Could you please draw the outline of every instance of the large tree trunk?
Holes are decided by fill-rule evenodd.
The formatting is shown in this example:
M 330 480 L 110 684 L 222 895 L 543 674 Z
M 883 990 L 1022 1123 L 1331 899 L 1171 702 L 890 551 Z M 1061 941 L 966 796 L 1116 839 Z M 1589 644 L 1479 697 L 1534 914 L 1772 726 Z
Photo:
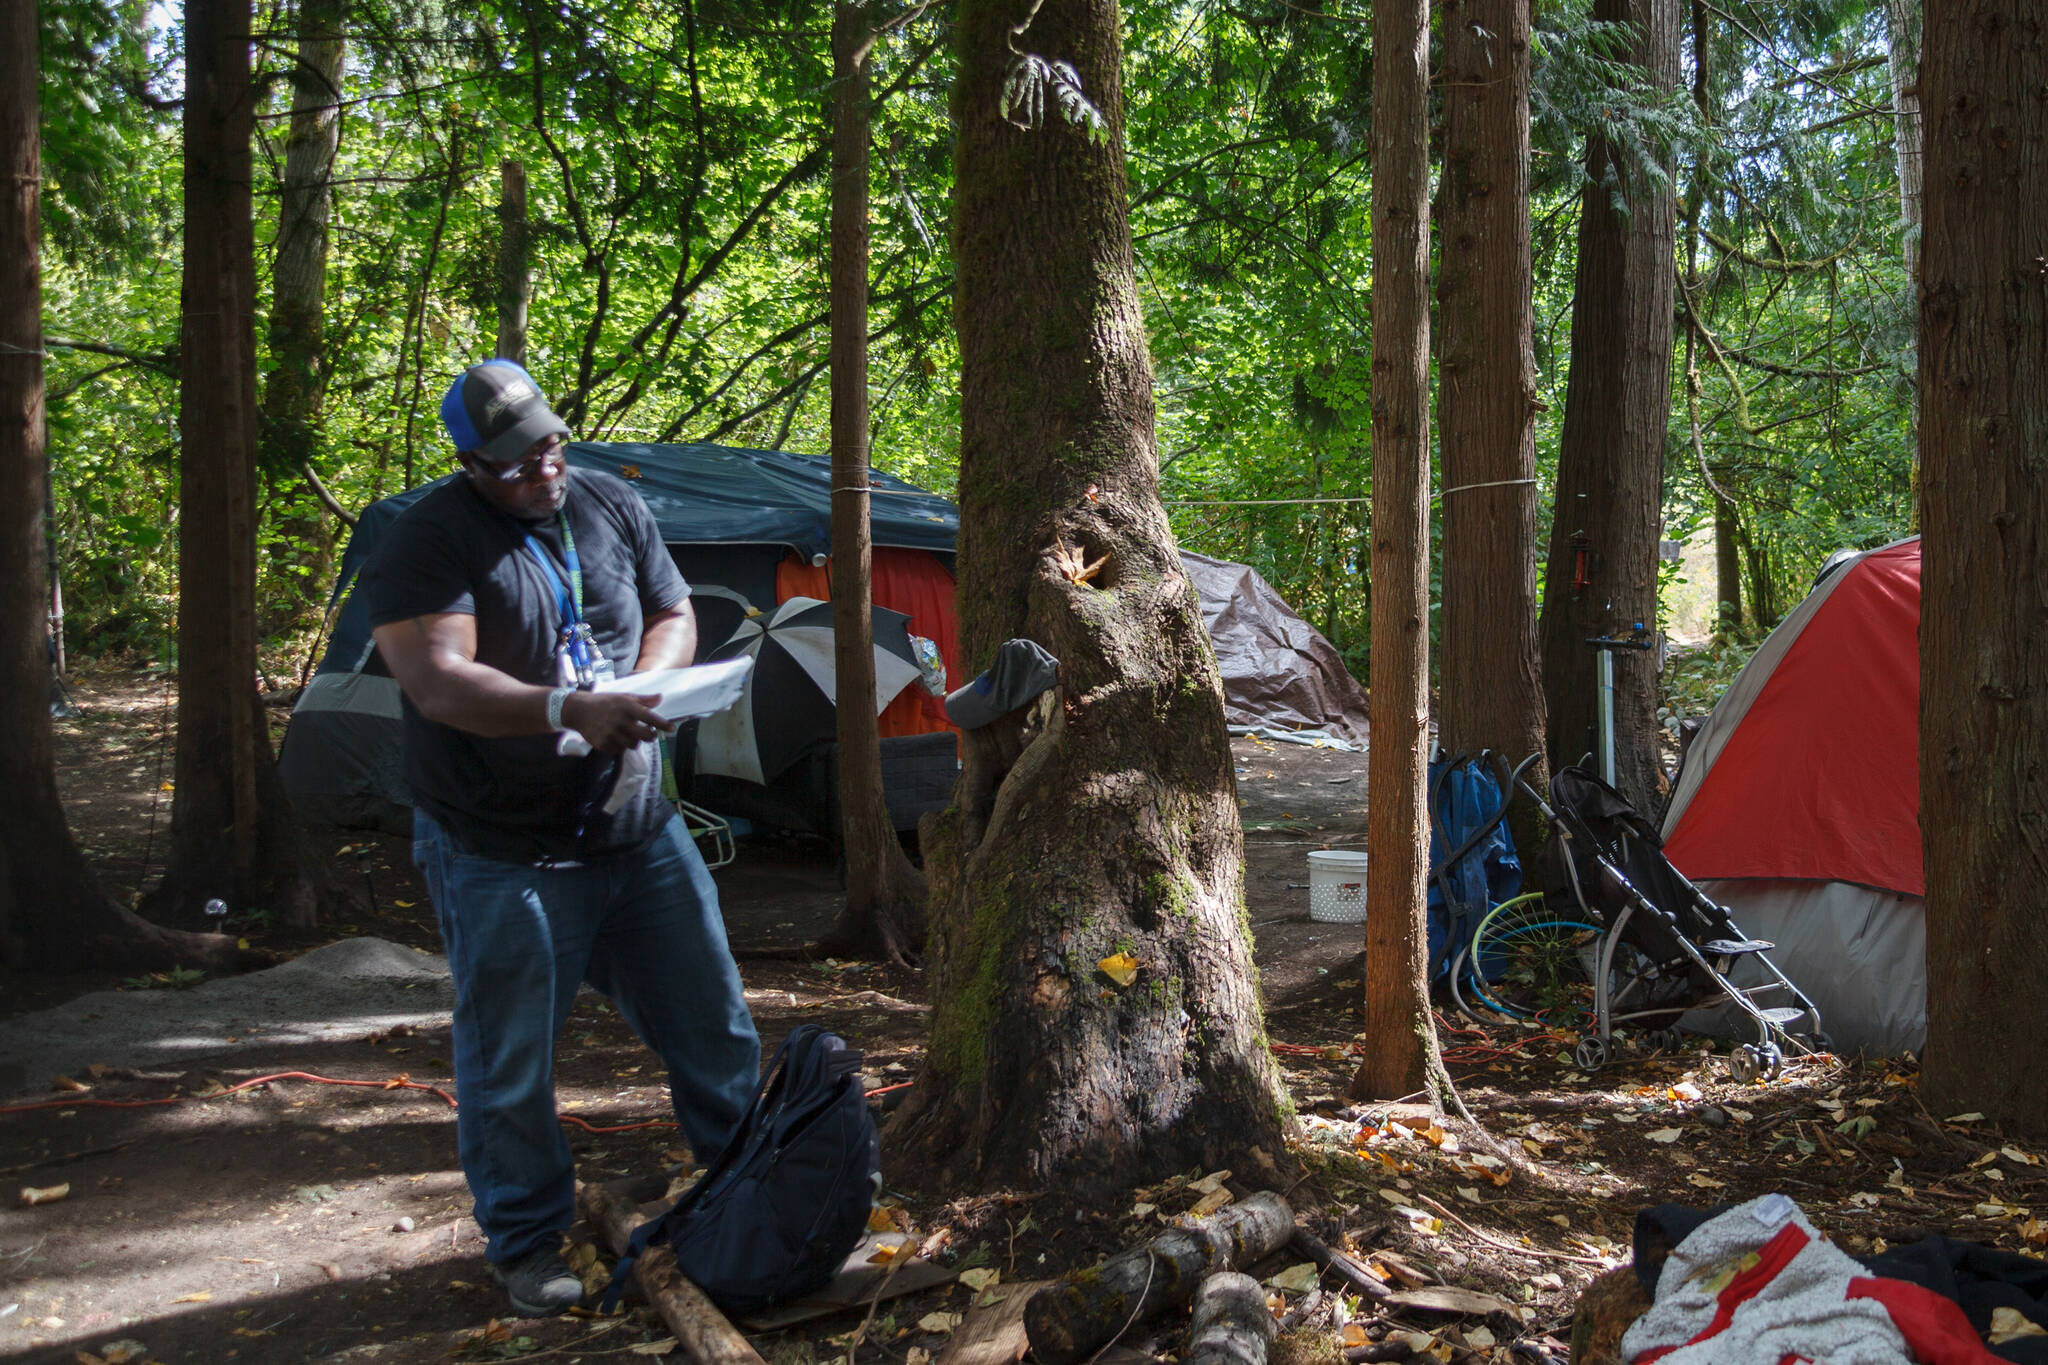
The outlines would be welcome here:
M 527 176 L 523 161 L 506 159 L 501 165 L 500 231 L 497 255 L 496 322 L 495 356 L 524 365 L 527 341 L 528 311 L 531 292 L 531 235 L 528 217 Z
M 1371 655 L 1367 899 L 1364 1012 L 1368 1053 L 1350 1085 L 1356 1099 L 1390 1099 L 1422 1091 L 1439 1064 L 1426 978 L 1425 883 L 1427 868 L 1426 776 L 1428 691 L 1429 281 L 1428 0 L 1380 0 L 1374 7 L 1372 285 L 1373 500 L 1371 530 Z
M 1445 133 L 1439 278 L 1439 428 L 1443 470 L 1441 508 L 1443 543 L 1439 727 L 1443 749 L 1453 754 L 1493 750 L 1516 762 L 1545 748 L 1544 703 L 1536 634 L 1536 509 L 1534 419 L 1541 406 L 1535 384 L 1529 205 L 1530 10 L 1528 0 L 1451 0 L 1443 13 Z M 1534 808 L 1524 804 L 1513 833 L 1528 848 L 1539 831 Z
M 960 622 L 964 657 L 985 664 L 1005 638 L 1033 638 L 1061 661 L 1061 687 L 1043 733 L 1027 738 L 1012 720 L 967 732 L 959 807 L 927 825 L 931 897 L 932 1036 L 917 1088 L 890 1132 L 891 1149 L 915 1153 L 953 1184 L 1043 1186 L 1056 1175 L 1116 1189 L 1189 1166 L 1251 1168 L 1279 1158 L 1281 1090 L 1265 1043 L 1243 915 L 1242 846 L 1219 674 L 1158 495 L 1152 383 L 1128 226 L 1118 16 L 1114 0 L 1076 0 L 1039 9 L 1015 49 L 1073 65 L 1104 124 L 1098 130 L 1068 122 L 1048 91 L 1043 124 L 1027 131 L 1003 118 L 1001 92 L 1030 0 L 963 0 L 957 16 L 955 314 L 962 359 Z M 1136 961 L 1136 979 L 1121 985 L 1098 964 L 1124 953 Z M 1100 568 L 1084 583 L 1061 568 L 1070 555 Z
M 2048 1087 L 2026 1081 L 2048 1063 L 2048 1014 L 2039 1003 L 2048 961 L 2041 888 L 2048 883 L 2048 501 L 2048 292 L 2041 281 L 2048 245 L 2048 102 L 2048 35 L 2034 0 L 1936 0 L 1928 5 L 1922 78 L 1927 116 L 1927 178 L 1920 363 L 1923 524 L 1921 812 L 1926 874 L 1928 1031 L 1921 1088 L 1934 1114 L 1975 1109 L 2018 1132 L 2048 1133 Z
M 1593 636 L 1628 633 L 1635 623 L 1656 627 L 1659 536 L 1673 335 L 1674 201 L 1668 180 L 1653 184 L 1631 175 L 1614 148 L 1595 137 L 1588 146 L 1572 323 L 1572 349 L 1541 625 L 1551 758 L 1558 765 L 1574 763 L 1595 747 L 1597 700 L 1595 654 L 1584 642 Z M 1639 807 L 1652 810 L 1658 791 L 1655 665 L 1649 656 L 1628 650 L 1616 656 L 1615 745 L 1618 786 Z M 1638 35 L 1632 58 L 1660 90 L 1676 88 L 1679 62 L 1678 0 L 1595 0 L 1595 18 L 1634 25 Z M 1613 202 L 1616 185 L 1627 203 L 1625 214 Z
M 265 907 L 290 927 L 314 923 L 318 883 L 275 769 L 265 716 L 256 690 L 254 269 L 250 187 L 253 116 L 249 0 L 189 0 L 186 35 L 184 270 L 181 301 L 179 713 L 170 858 L 163 881 L 151 898 L 156 918 L 190 915 L 209 898 L 222 898 L 231 910 Z
M 872 41 L 863 2 L 842 0 L 835 6 L 832 37 L 835 93 L 831 202 L 830 319 L 833 610 L 841 819 L 847 898 L 824 947 L 836 955 L 872 952 L 902 963 L 923 948 L 925 883 L 903 851 L 885 802 L 879 752 L 872 622 L 872 553 L 869 492 L 867 363 L 870 116 L 867 55 Z
M 283 517 L 272 566 L 292 581 L 293 618 L 317 617 L 325 602 L 327 581 L 333 566 L 333 538 L 312 485 L 321 460 L 321 416 L 329 371 L 324 342 L 324 295 L 333 194 L 332 171 L 339 139 L 346 0 L 300 0 L 296 57 L 290 76 L 293 92 L 272 277 L 273 297 L 267 334 L 271 366 L 264 383 L 261 433 L 267 456 L 262 465 L 275 477 L 306 481 L 309 487 L 298 499 L 304 509 Z
M 46 971 L 149 968 L 181 962 L 210 967 L 232 966 L 240 957 L 229 938 L 161 930 L 116 905 L 99 888 L 68 828 L 57 791 L 50 712 L 51 667 L 45 514 L 47 495 L 40 283 L 38 36 L 36 5 L 24 2 L 0 5 L 0 731 L 7 739 L 0 747 L 0 968 Z

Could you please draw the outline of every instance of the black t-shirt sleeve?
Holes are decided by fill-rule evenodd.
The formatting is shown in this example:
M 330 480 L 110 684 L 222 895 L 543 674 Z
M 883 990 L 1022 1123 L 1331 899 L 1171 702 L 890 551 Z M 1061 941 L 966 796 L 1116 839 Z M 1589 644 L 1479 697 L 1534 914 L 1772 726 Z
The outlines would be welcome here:
M 689 596 L 691 590 L 664 544 L 657 524 L 645 501 L 629 489 L 620 504 L 636 563 L 636 574 L 643 613 L 649 616 L 675 608 Z
M 364 592 L 373 628 L 421 616 L 446 613 L 474 615 L 476 610 L 470 570 L 447 528 L 426 517 L 409 514 L 401 516 L 362 570 L 357 590 Z

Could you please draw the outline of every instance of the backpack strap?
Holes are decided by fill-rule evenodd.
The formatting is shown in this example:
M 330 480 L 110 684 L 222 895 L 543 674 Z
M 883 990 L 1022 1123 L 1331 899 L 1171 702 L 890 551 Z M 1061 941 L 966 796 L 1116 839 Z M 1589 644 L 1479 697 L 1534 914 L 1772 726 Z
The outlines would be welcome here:
M 826 1031 L 816 1024 L 803 1024 L 791 1032 L 776 1053 L 764 1075 L 763 1085 L 726 1146 L 695 1184 L 661 1214 L 642 1223 L 632 1234 L 601 1300 L 600 1312 L 613 1312 L 637 1260 L 651 1243 L 666 1238 L 684 1218 L 735 1171 L 744 1166 L 758 1147 L 777 1136 L 772 1120 L 785 1103 L 794 1070 L 816 1050 L 817 1037 Z M 860 1058 L 854 1053 L 856 1068 Z

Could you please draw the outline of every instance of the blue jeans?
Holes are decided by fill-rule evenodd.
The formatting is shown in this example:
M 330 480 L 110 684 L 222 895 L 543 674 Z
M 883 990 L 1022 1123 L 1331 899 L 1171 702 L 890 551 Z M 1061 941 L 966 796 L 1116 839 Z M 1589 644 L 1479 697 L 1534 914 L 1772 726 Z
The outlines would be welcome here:
M 526 865 L 464 854 L 431 817 L 415 810 L 414 853 L 437 913 L 456 991 L 453 1031 L 459 1152 L 491 1263 L 503 1263 L 555 1243 L 574 1220 L 573 1159 L 557 1116 L 553 1082 L 554 1047 L 580 983 L 586 980 L 613 1000 L 627 1022 L 666 1064 L 675 1115 L 697 1161 L 708 1161 L 724 1148 L 758 1087 L 759 1044 L 725 935 L 713 881 L 679 817 L 639 852 L 565 867 Z

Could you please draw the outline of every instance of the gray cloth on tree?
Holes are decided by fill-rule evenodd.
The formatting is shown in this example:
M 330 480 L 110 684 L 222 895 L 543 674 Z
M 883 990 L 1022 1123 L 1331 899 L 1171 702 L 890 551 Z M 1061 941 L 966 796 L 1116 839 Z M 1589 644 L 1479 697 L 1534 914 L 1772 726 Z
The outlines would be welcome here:
M 1034 641 L 1015 637 L 998 646 L 992 666 L 970 682 L 948 694 L 944 704 L 948 718 L 963 730 L 978 729 L 1032 701 L 1057 682 L 1058 660 Z

